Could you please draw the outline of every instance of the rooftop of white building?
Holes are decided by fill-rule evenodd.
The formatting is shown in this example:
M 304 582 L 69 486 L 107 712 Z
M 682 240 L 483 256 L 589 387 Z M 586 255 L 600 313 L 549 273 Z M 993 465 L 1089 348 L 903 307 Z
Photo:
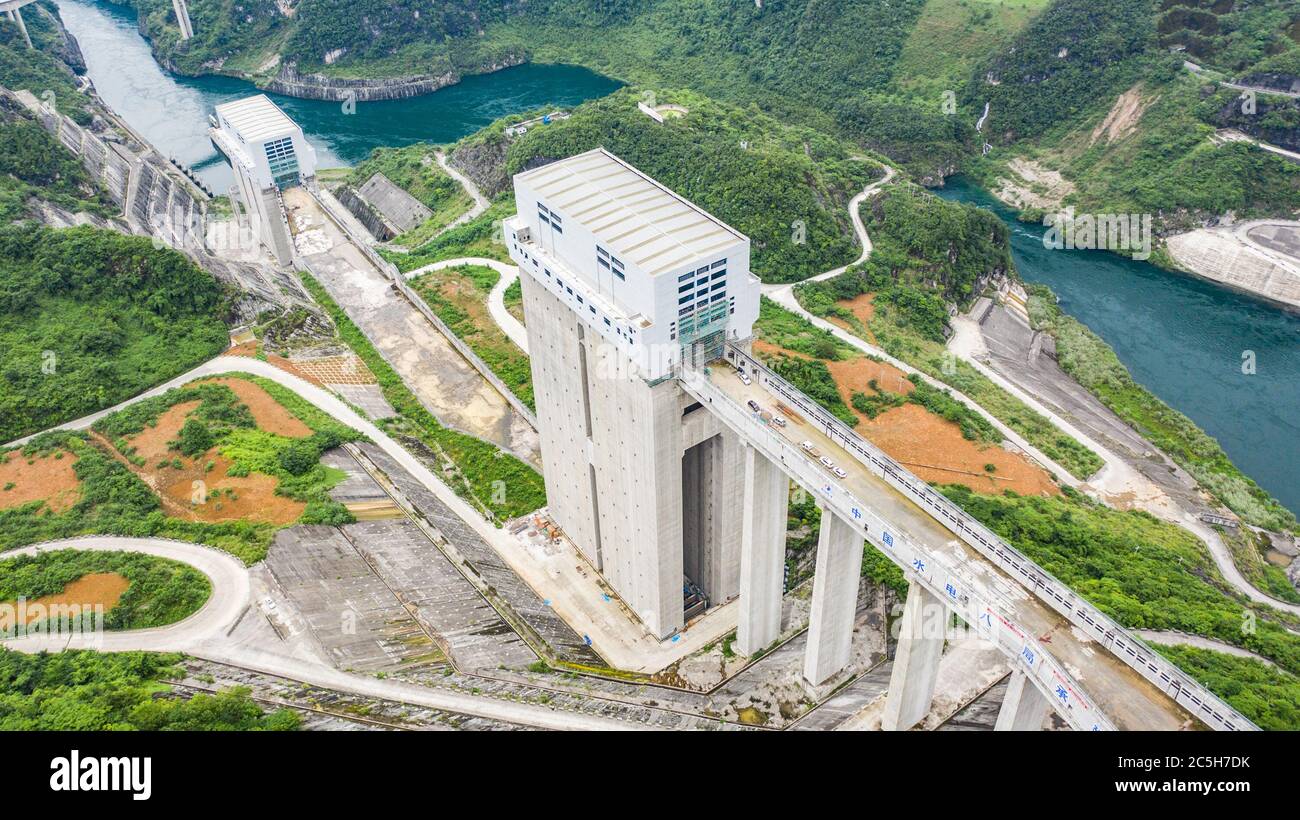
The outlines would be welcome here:
M 745 241 L 744 235 L 600 147 L 517 175 L 550 207 L 588 228 L 604 248 L 653 276 Z
M 217 113 L 234 128 L 246 142 L 261 142 L 269 138 L 283 136 L 297 130 L 298 126 L 276 105 L 263 93 L 216 106 Z

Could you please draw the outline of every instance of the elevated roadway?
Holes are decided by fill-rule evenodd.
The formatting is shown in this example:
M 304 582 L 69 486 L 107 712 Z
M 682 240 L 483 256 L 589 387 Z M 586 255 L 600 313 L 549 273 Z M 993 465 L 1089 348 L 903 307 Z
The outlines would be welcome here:
M 1006 543 L 738 347 L 727 347 L 725 360 L 702 369 L 682 368 L 682 387 L 785 472 L 818 495 L 826 510 L 858 528 L 867 539 L 995 646 L 1047 696 L 1059 714 L 1077 729 L 1172 730 L 1193 727 L 1192 717 L 1215 729 L 1238 730 L 1257 727 Z M 767 423 L 747 405 L 751 401 L 771 412 L 779 401 L 796 412 L 785 429 Z M 806 441 L 846 473 L 838 478 L 801 446 Z M 735 364 L 743 367 L 752 380 L 747 386 L 735 373 Z

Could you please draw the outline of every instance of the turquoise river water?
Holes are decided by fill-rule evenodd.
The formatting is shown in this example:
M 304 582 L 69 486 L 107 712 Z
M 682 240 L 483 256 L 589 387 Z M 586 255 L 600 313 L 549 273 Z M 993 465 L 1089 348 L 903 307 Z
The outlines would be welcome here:
M 1139 382 L 1215 436 L 1238 465 L 1293 510 L 1300 511 L 1300 318 L 1205 282 L 1102 252 L 1047 250 L 1041 243 L 1042 227 L 1015 222 L 1014 214 L 983 191 L 957 179 L 940 195 L 993 209 L 1011 226 L 1014 259 L 1024 280 L 1047 284 L 1060 296 L 1063 308 L 1105 338 Z M 345 114 L 340 103 L 272 96 L 302 127 L 319 152 L 321 168 L 357 162 L 377 146 L 454 141 L 503 115 L 548 104 L 571 105 L 612 92 L 619 83 L 580 67 L 531 64 L 465 80 L 437 93 L 412 99 L 358 104 L 354 114 Z M 207 115 L 215 105 L 256 91 L 248 82 L 222 77 L 181 78 L 162 71 L 137 30 L 133 11 L 111 3 L 57 0 L 64 22 L 80 43 L 91 79 L 107 103 L 165 154 L 193 167 L 210 187 L 221 193 L 231 184 L 230 172 L 207 140 Z M 1255 351 L 1256 374 L 1242 374 L 1242 352 Z

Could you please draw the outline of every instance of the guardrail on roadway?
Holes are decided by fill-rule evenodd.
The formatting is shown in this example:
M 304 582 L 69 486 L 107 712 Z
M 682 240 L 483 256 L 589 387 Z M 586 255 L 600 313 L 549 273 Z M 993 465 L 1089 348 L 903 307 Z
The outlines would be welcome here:
M 743 364 L 753 374 L 761 377 L 766 387 L 823 427 L 824 432 L 862 463 L 954 532 L 957 536 L 1021 584 L 1211 728 L 1222 730 L 1258 730 L 1257 726 L 1203 686 L 1192 679 L 1053 576 L 863 438 L 808 397 L 740 348 L 729 345 L 725 353 L 730 362 Z

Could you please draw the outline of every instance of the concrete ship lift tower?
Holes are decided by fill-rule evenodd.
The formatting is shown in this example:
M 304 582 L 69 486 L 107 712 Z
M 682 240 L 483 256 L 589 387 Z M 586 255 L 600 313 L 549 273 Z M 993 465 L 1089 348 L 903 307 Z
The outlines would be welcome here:
M 750 272 L 748 238 L 602 148 L 522 172 L 513 179 L 518 212 L 504 223 L 504 237 L 520 270 L 547 493 L 552 517 L 654 635 L 664 640 L 702 610 L 738 599 L 737 649 L 749 656 L 770 646 L 780 635 L 786 520 L 791 480 L 813 493 L 822 512 L 804 666 L 805 684 L 820 692 L 841 682 L 850 654 L 864 543 L 869 543 L 906 572 L 909 586 L 883 720 L 884 729 L 912 729 L 930 710 L 946 634 L 954 615 L 1003 654 L 1014 673 L 1000 728 L 1037 728 L 1050 708 L 1075 729 L 1180 729 L 1197 720 L 1216 730 L 1255 729 L 1243 716 L 763 365 L 748 350 L 759 309 L 759 282 Z

